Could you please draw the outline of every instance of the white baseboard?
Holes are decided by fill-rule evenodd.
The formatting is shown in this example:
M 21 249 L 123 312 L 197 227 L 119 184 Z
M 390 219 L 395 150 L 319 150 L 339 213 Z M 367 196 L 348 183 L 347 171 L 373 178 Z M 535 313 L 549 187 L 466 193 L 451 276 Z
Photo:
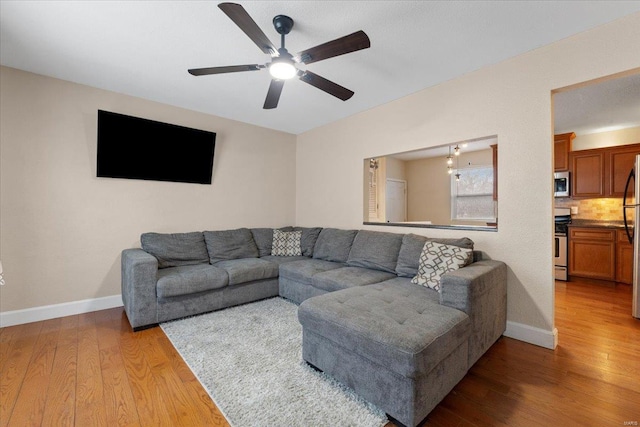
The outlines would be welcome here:
M 504 336 L 516 339 L 539 346 L 550 349 L 555 349 L 558 341 L 558 332 L 556 327 L 551 331 L 546 330 L 515 322 L 507 321 L 506 331 L 505 331 Z
M 67 316 L 80 314 L 117 307 L 123 306 L 121 294 L 106 297 L 76 301 L 65 303 L 36 307 L 20 310 L 9 311 L 0 313 L 0 327 L 5 327 L 45 320 Z

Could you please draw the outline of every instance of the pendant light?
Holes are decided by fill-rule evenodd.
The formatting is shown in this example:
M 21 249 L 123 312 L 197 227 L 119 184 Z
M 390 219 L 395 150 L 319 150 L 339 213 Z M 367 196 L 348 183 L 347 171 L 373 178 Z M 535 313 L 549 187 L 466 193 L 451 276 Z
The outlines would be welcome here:
M 452 174 L 453 156 L 452 158 L 451 151 L 451 146 L 449 146 L 448 149 L 449 149 L 449 153 L 447 157 L 446 156 L 447 164 L 447 170 L 448 174 Z

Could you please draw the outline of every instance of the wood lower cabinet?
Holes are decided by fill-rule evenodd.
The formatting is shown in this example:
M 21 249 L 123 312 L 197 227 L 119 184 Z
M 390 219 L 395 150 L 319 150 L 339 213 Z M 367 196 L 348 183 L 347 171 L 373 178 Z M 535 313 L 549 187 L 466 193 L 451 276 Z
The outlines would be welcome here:
M 632 284 L 633 274 L 633 247 L 629 242 L 624 229 L 616 229 L 601 227 L 569 227 L 569 257 L 568 261 L 569 275 L 573 276 L 605 280 L 628 284 Z
M 633 276 L 633 248 L 628 239 L 625 230 L 617 230 L 616 253 L 616 281 L 621 283 L 632 284 Z
M 569 231 L 569 275 L 613 281 L 616 276 L 616 229 L 571 227 Z

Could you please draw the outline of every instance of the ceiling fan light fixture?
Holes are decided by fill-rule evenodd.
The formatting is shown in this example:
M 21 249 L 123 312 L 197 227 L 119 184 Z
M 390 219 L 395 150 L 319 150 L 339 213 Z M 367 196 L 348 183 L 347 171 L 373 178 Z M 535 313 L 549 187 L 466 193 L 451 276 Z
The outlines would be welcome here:
M 272 77 L 276 79 L 283 80 L 291 79 L 297 74 L 297 70 L 293 63 L 286 60 L 274 60 L 269 67 L 269 71 Z

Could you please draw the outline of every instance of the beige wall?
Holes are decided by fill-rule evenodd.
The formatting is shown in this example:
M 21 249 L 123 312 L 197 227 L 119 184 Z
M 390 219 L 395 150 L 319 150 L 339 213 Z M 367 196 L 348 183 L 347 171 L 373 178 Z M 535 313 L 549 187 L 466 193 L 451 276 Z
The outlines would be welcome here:
M 120 253 L 122 249 L 139 246 L 139 235 L 146 231 L 174 232 L 259 226 L 280 226 L 295 223 L 295 136 L 246 124 L 3 67 L 0 71 L 0 192 L 1 197 L 0 254 L 7 284 L 1 288 L 1 312 L 120 294 Z M 96 178 L 96 113 L 101 109 L 217 132 L 217 136 L 212 185 Z
M 511 326 L 518 325 L 523 335 L 530 330 L 552 337 L 554 326 L 553 312 L 552 227 L 552 119 L 551 90 L 640 67 L 640 14 L 634 14 L 614 22 L 563 40 L 512 59 L 477 71 L 337 122 L 298 135 L 296 207 L 298 224 L 356 228 L 362 227 L 361 215 L 362 159 L 382 153 L 406 151 L 425 147 L 431 141 L 433 147 L 445 141 L 461 141 L 488 135 L 497 135 L 499 143 L 499 228 L 497 232 L 467 231 L 366 226 L 371 229 L 399 232 L 411 232 L 434 236 L 471 237 L 488 256 L 507 262 L 508 268 L 508 319 Z M 327 164 L 333 165 L 330 170 L 323 168 Z
M 408 221 L 431 221 L 432 224 L 445 225 L 451 224 L 451 177 L 447 172 L 446 160 L 442 157 L 431 157 L 406 162 L 406 175 L 408 183 Z M 491 149 L 461 153 L 458 160 L 460 169 L 473 166 L 492 165 L 492 153 Z M 453 168 L 457 167 L 454 157 Z
M 572 149 L 575 151 L 589 149 L 599 148 L 640 143 L 640 127 L 633 127 L 612 131 L 603 132 L 581 135 L 577 135 L 572 142 Z
M 406 172 L 408 181 L 408 221 L 429 221 L 433 224 L 447 224 L 451 223 L 450 214 L 450 176 L 447 172 L 446 163 L 441 157 L 432 157 L 407 162 Z
M 386 178 L 389 179 L 402 180 L 406 180 L 406 162 L 402 160 L 391 157 L 386 157 Z

